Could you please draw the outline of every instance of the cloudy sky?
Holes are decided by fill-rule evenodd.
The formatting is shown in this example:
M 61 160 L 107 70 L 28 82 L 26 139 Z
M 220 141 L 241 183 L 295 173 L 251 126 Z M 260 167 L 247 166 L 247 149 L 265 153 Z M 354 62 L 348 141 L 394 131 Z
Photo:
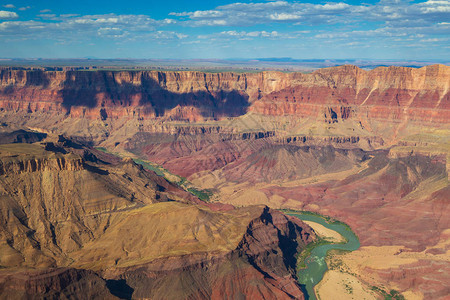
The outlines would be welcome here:
M 450 55 L 450 0 L 409 1 L 397 0 L 368 1 L 345 0 L 337 2 L 325 1 L 271 1 L 257 0 L 253 1 L 201 0 L 136 0 L 132 1 L 100 0 L 80 0 L 74 1 L 58 0 L 2 0 L 0 7 L 0 57 L 5 58 L 78 58 L 85 57 L 108 58 L 248 58 L 289 57 L 299 59 L 331 59 L 348 58 L 421 60 L 432 59 L 448 59 Z

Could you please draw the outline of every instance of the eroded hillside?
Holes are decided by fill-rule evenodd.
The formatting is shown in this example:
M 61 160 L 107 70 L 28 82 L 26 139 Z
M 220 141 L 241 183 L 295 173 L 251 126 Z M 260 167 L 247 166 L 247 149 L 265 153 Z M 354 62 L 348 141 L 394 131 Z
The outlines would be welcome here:
M 0 102 L 3 138 L 6 142 L 39 142 L 47 135 L 64 134 L 85 144 L 99 146 L 128 158 L 124 160 L 95 150 L 77 149 L 62 140 L 45 147 L 2 145 L 2 187 L 6 196 L 2 213 L 6 225 L 4 246 L 11 268 L 25 263 L 93 270 L 103 279 L 124 280 L 133 290 L 136 297 L 157 296 L 172 286 L 170 298 L 215 297 L 240 291 L 251 294 L 301 297 L 301 292 L 293 277 L 293 268 L 278 242 L 280 236 L 291 236 L 300 242 L 284 246 L 298 248 L 311 240 L 302 234 L 310 232 L 279 213 L 262 207 L 310 210 L 337 218 L 349 224 L 360 238 L 362 249 L 327 262 L 348 278 L 355 277 L 366 290 L 374 286 L 398 290 L 408 297 L 438 299 L 447 296 L 450 271 L 448 233 L 449 198 L 450 108 L 450 66 L 434 65 L 418 69 L 397 67 L 379 68 L 369 71 L 350 66 L 322 69 L 309 74 L 270 72 L 243 74 L 224 73 L 133 71 L 59 72 L 1 70 Z M 137 158 L 158 167 L 170 182 L 134 164 L 131 158 Z M 203 203 L 189 192 L 207 190 L 211 202 Z M 139 237 L 129 233 L 148 225 L 152 230 L 139 230 Z M 35 134 L 24 136 L 22 129 L 34 130 Z M 257 279 L 259 290 L 247 283 Z M 61 195 L 61 202 L 54 202 L 55 195 Z M 15 234 L 21 237 L 17 241 L 10 238 Z M 45 162 L 38 159 L 39 155 L 47 157 Z
M 205 203 L 129 159 L 121 159 L 89 148 L 60 136 L 56 141 L 33 144 L 0 144 L 0 202 L 1 208 L 0 225 L 0 283 L 2 297 L 77 297 L 88 294 L 93 297 L 108 298 L 112 296 L 161 299 L 169 298 L 207 298 L 244 292 L 255 297 L 302 298 L 303 294 L 295 278 L 295 254 L 315 239 L 314 233 L 306 224 L 263 206 L 257 206 L 239 209 Z

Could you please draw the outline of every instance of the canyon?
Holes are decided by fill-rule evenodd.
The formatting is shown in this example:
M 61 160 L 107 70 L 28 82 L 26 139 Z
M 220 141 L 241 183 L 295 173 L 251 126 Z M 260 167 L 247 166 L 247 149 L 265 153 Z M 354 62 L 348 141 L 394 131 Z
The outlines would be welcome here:
M 225 295 L 242 293 L 257 298 L 271 296 L 282 299 L 302 298 L 303 294 L 295 278 L 295 254 L 315 239 L 315 235 L 308 225 L 263 206 L 235 209 L 229 206 L 205 203 L 129 159 L 119 160 L 113 156 L 80 145 L 60 137 L 57 142 L 49 142 L 43 145 L 17 143 L 0 145 L 1 189 L 0 274 L 1 296 L 7 298 L 50 297 L 55 298 L 88 295 L 97 298 L 110 299 L 115 297 L 164 299 L 168 298 L 219 298 Z
M 329 277 L 354 278 L 362 290 L 380 289 L 397 290 L 408 299 L 443 299 L 449 294 L 450 246 L 448 237 L 450 208 L 449 164 L 450 142 L 450 66 L 434 65 L 420 68 L 385 67 L 365 71 L 352 65 L 322 69 L 309 73 L 216 73 L 160 71 L 51 71 L 4 68 L 0 70 L 0 172 L 2 202 L 0 276 L 1 295 L 28 295 L 46 290 L 47 296 L 86 293 L 101 298 L 220 298 L 226 295 L 260 298 L 303 298 L 303 292 L 296 280 L 295 255 L 317 239 L 315 232 L 306 224 L 285 215 L 276 209 L 306 210 L 330 216 L 348 224 L 359 237 L 362 248 L 349 254 L 331 254 L 329 268 L 339 262 L 340 268 L 331 270 Z M 152 165 L 163 174 L 141 167 L 139 160 Z M 383 261 L 379 253 L 387 253 Z

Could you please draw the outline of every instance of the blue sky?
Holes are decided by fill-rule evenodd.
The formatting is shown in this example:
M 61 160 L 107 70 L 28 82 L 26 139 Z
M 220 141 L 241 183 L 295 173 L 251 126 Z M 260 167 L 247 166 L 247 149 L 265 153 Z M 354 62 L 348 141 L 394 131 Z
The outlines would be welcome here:
M 397 0 L 367 1 L 266 1 L 176 0 L 157 1 L 149 0 L 128 1 L 102 0 L 93 1 L 17 0 L 0 1 L 0 58 L 80 58 L 85 57 L 108 58 L 168 58 L 185 59 L 289 57 L 297 59 L 345 59 L 349 58 L 422 60 L 433 59 L 448 59 L 450 55 L 450 0 L 407 1 Z

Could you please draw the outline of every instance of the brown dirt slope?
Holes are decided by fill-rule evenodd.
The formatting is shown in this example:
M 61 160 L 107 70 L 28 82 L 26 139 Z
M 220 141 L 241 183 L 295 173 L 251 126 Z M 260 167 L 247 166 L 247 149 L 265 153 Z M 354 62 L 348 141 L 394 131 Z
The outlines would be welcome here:
M 57 142 L 48 142 L 41 144 L 5 144 L 0 146 L 1 213 L 0 218 L 0 278 L 4 295 L 19 297 L 35 293 L 35 297 L 75 297 L 84 293 L 104 298 L 110 294 L 159 299 L 204 298 L 220 298 L 224 295 L 242 295 L 262 299 L 274 296 L 281 299 L 302 298 L 303 294 L 295 278 L 295 254 L 316 238 L 313 232 L 305 223 L 292 220 L 280 213 L 263 206 L 219 211 L 220 207 L 202 203 L 191 195 L 127 159 L 122 161 L 60 137 Z

